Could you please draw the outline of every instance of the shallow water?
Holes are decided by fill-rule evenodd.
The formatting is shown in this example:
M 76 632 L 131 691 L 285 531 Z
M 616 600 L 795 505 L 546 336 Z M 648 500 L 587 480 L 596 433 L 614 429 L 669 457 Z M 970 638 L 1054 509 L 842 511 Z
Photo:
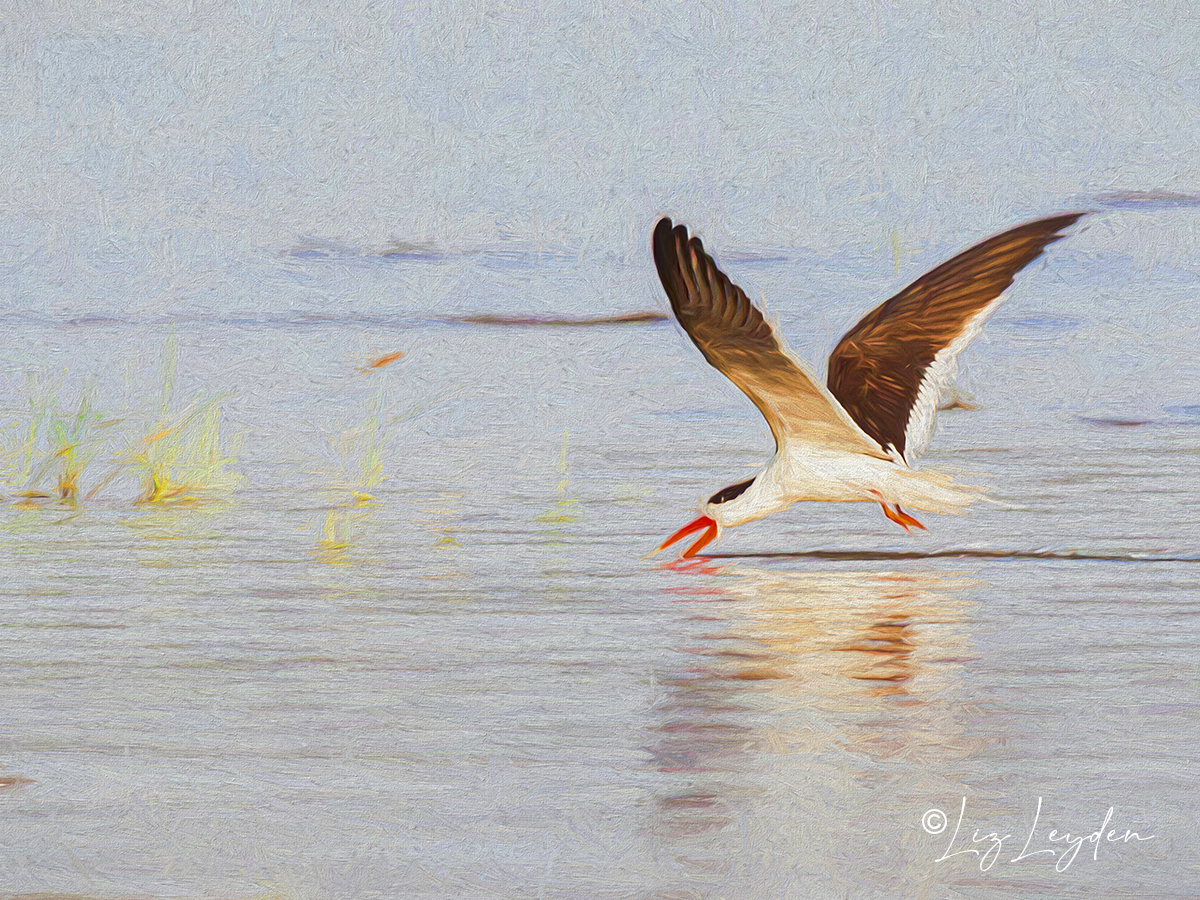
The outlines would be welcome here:
M 32 287 L 10 314 L 4 414 L 15 435 L 29 419 L 29 372 L 69 407 L 89 380 L 97 409 L 121 419 L 82 479 L 97 486 L 114 456 L 154 428 L 167 339 L 177 342 L 176 404 L 219 393 L 226 444 L 244 484 L 191 506 L 136 505 L 140 481 L 125 469 L 76 510 L 43 503 L 3 510 L 3 728 L 0 735 L 0 893 L 216 898 L 519 897 L 1195 897 L 1197 598 L 1200 371 L 1195 364 L 1198 279 L 1106 267 L 1102 279 L 1067 255 L 1024 278 L 969 356 L 963 383 L 983 408 L 945 414 L 927 462 L 992 488 L 991 501 L 908 536 L 867 505 L 800 507 L 727 534 L 713 559 L 669 568 L 641 556 L 695 513 L 695 502 L 764 462 L 771 440 L 755 411 L 667 323 L 545 327 L 447 321 L 460 316 L 587 318 L 662 309 L 649 266 L 512 256 L 376 261 L 293 258 L 248 261 L 183 297 L 129 299 L 136 280 L 107 284 L 112 296 Z M 861 262 L 772 259 L 727 265 L 756 298 L 763 291 L 793 346 L 813 360 L 898 280 Z M 385 480 L 356 505 L 368 451 L 340 436 L 373 433 Z M 1113 809 L 1103 841 L 1076 851 L 1049 833 L 1094 833 Z M 374 371 L 369 362 L 399 350 L 405 358 Z

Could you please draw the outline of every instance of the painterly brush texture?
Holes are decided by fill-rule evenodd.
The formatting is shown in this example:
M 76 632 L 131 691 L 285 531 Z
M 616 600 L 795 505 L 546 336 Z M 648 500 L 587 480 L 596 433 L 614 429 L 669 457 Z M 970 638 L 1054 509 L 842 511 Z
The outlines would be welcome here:
M 1199 20 L 1187 3 L 878 4 L 365 2 L 136 3 L 14 0 L 0 24 L 0 598 L 0 900 L 363 900 L 367 898 L 934 898 L 1193 897 L 1199 715 L 1197 634 L 1200 270 Z M 662 216 L 689 226 L 784 343 L 806 360 L 825 360 L 851 324 L 962 249 L 1027 222 L 1084 209 L 1092 213 L 1025 267 L 963 362 L 927 461 L 992 493 L 961 516 L 923 515 L 926 532 L 908 534 L 863 504 L 802 504 L 726 536 L 719 556 L 665 564 L 642 557 L 718 487 L 752 479 L 770 451 L 768 425 L 676 326 L 652 256 L 651 231 Z

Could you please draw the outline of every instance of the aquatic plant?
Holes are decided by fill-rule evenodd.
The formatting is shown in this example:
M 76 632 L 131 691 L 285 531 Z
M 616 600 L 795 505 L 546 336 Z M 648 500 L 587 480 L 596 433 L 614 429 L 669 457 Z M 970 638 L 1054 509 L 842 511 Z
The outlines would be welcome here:
M 388 440 L 388 430 L 384 425 L 380 410 L 385 400 L 382 385 L 371 403 L 372 410 L 363 423 L 357 427 L 343 430 L 336 437 L 326 433 L 322 435 L 329 459 L 333 461 L 337 473 L 322 489 L 327 492 L 342 496 L 339 506 L 362 506 L 376 501 L 373 492 L 384 480 L 382 460 Z
M 144 439 L 139 448 L 129 455 L 129 464 L 143 474 L 143 491 L 136 502 L 140 504 L 190 504 L 225 497 L 242 483 L 243 477 L 231 469 L 236 460 L 236 449 L 227 455 L 222 452 L 220 425 L 222 395 L 192 404 L 174 418 L 167 427 Z
M 579 516 L 573 509 L 580 501 L 569 493 L 569 462 L 568 458 L 569 442 L 569 429 L 564 428 L 558 465 L 558 472 L 561 477 L 556 488 L 556 494 L 558 498 L 551 507 L 534 517 L 536 521 L 549 524 L 568 524 L 578 520 Z
M 52 458 L 57 464 L 55 491 L 60 502 L 73 505 L 78 502 L 82 474 L 99 450 L 97 442 L 89 439 L 92 427 L 113 424 L 92 410 L 89 396 L 86 390 L 81 397 L 77 413 L 69 419 L 57 418 L 51 421 L 49 431 L 51 440 L 56 448 Z
M 374 394 L 368 404 L 368 414 L 358 426 L 343 429 L 335 435 L 327 431 L 320 432 L 326 458 L 330 464 L 324 475 L 325 482 L 319 489 L 330 497 L 323 524 L 319 526 L 316 553 L 320 561 L 333 564 L 349 563 L 349 550 L 361 539 L 363 523 L 371 516 L 370 507 L 378 502 L 373 492 L 384 482 L 383 460 L 389 437 L 389 429 L 384 412 L 387 407 L 387 378 L 381 378 Z M 373 375 L 401 357 L 403 353 L 396 353 L 373 360 L 358 371 L 360 375 Z
M 399 425 L 422 415 L 454 392 L 447 392 L 420 404 L 406 405 L 392 401 L 389 389 L 391 372 L 383 371 L 393 363 L 405 357 L 404 351 L 374 357 L 356 370 L 356 375 L 377 379 L 375 390 L 366 402 L 365 414 L 358 423 L 338 430 L 318 429 L 325 465 L 319 476 L 323 481 L 318 490 L 329 497 L 322 522 L 317 527 L 317 557 L 325 562 L 344 563 L 349 561 L 349 552 L 362 538 L 365 523 L 373 516 L 373 508 L 381 502 L 375 495 L 387 479 L 385 464 Z M 453 536 L 445 533 L 436 546 L 459 546 Z
M 319 561 L 330 564 L 347 564 L 351 562 L 350 552 L 359 542 L 363 535 L 363 524 L 374 514 L 371 508 L 358 508 L 336 507 L 327 510 L 323 525 L 319 530 L 316 551 L 316 556 Z
M 193 505 L 227 498 L 245 479 L 233 469 L 240 447 L 240 436 L 230 441 L 224 440 L 221 433 L 221 404 L 228 394 L 198 395 L 181 410 L 175 402 L 176 340 L 171 336 L 164 347 L 159 405 L 153 419 L 146 419 L 145 436 L 132 441 L 118 457 L 107 477 L 88 494 L 89 499 L 123 473 L 132 472 L 141 475 L 142 489 L 136 503 L 140 505 Z
M 71 506 L 78 505 L 84 472 L 110 438 L 109 428 L 120 421 L 96 412 L 92 403 L 92 387 L 86 386 L 81 390 L 77 409 L 70 413 L 59 403 L 54 389 L 38 373 L 29 373 L 26 382 L 26 401 L 28 414 L 23 421 L 10 422 L 4 430 L 3 481 L 14 491 L 20 506 L 34 507 L 50 502 Z

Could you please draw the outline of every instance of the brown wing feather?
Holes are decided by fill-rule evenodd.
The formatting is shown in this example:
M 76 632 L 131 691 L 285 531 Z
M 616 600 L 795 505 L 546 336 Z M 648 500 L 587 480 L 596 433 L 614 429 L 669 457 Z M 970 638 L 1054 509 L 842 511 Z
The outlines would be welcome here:
M 689 238 L 686 226 L 673 227 L 671 219 L 662 218 L 654 231 L 653 244 L 655 264 L 676 318 L 710 364 L 723 373 L 746 394 L 765 417 L 778 445 L 788 438 L 802 439 L 844 450 L 886 457 L 835 405 L 809 374 L 782 348 L 772 328 L 743 292 L 722 273 L 696 237 Z
M 1017 273 L 1063 235 L 1062 231 L 1087 213 L 1072 213 L 1027 223 L 978 244 L 926 274 L 863 318 L 839 343 L 829 359 L 828 389 L 863 430 L 885 447 L 891 446 L 904 455 L 906 427 L 925 373 L 938 353 L 960 335 L 970 320 L 1009 287 Z

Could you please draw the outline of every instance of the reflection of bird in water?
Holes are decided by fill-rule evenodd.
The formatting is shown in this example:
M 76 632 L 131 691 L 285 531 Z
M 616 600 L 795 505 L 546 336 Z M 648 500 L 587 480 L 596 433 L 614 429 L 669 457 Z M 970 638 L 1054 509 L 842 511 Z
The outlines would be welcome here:
M 900 506 L 948 513 L 967 506 L 979 493 L 942 474 L 914 471 L 908 465 L 931 438 L 939 404 L 957 369 L 957 356 L 978 334 L 1018 272 L 1035 259 L 1084 213 L 1071 213 L 1028 223 L 981 242 L 928 273 L 863 318 L 839 343 L 831 355 L 826 387 L 820 384 L 805 365 L 789 353 L 762 314 L 704 250 L 700 240 L 665 218 L 658 223 L 653 236 L 654 261 L 676 317 L 708 362 L 734 382 L 765 416 L 776 442 L 776 453 L 758 476 L 717 491 L 704 506 L 704 514 L 669 537 L 659 551 L 697 530 L 704 532 L 682 555 L 691 557 L 719 535 L 721 529 L 758 519 L 801 501 L 878 502 L 886 516 L 906 529 L 923 526 Z
M 720 608 L 709 610 L 728 627 L 705 633 L 702 646 L 688 651 L 711 663 L 703 670 L 707 679 L 734 684 L 765 682 L 763 689 L 803 694 L 806 706 L 840 712 L 862 706 L 865 698 L 909 697 L 918 702 L 928 686 L 943 685 L 947 659 L 962 657 L 962 640 L 957 630 L 943 628 L 961 620 L 965 603 L 958 594 L 973 583 L 964 578 L 917 571 L 857 572 L 853 571 L 801 572 L 758 570 L 729 565 L 722 576 L 705 580 L 705 590 L 719 589 Z
M 907 834 L 932 784 L 958 792 L 971 758 L 990 742 L 986 728 L 972 730 L 976 719 L 959 686 L 967 646 L 970 578 L 913 567 L 906 571 L 793 571 L 725 565 L 718 574 L 668 588 L 679 617 L 675 664 L 656 679 L 662 695 L 654 707 L 649 746 L 654 782 L 645 827 L 664 882 L 656 896 L 796 897 L 797 885 L 825 885 L 819 896 L 860 896 L 861 890 L 835 890 L 842 864 L 853 852 L 857 870 L 893 871 Z
M 964 753 L 963 724 L 952 700 L 967 640 L 960 624 L 971 604 L 960 595 L 974 584 L 967 578 L 924 571 L 836 571 L 794 572 L 725 566 L 721 575 L 705 579 L 692 598 L 673 592 L 674 599 L 691 605 L 693 631 L 678 647 L 684 664 L 659 680 L 666 691 L 654 710 L 659 719 L 650 748 L 657 770 L 671 777 L 659 798 L 655 830 L 662 835 L 698 834 L 722 829 L 739 809 L 760 805 L 777 777 L 836 784 L 863 762 L 847 762 L 857 756 L 888 760 L 956 757 Z
M 660 710 L 672 712 L 659 730 L 662 734 L 687 736 L 661 758 L 669 768 L 705 768 L 700 758 L 716 759 L 732 749 L 722 737 L 739 731 L 733 720 L 746 708 L 737 700 L 749 694 L 784 696 L 801 703 L 810 726 L 813 716 L 837 718 L 843 728 L 852 725 L 846 715 L 885 709 L 879 704 L 897 700 L 907 709 L 941 698 L 955 677 L 966 639 L 955 625 L 964 618 L 967 603 L 959 594 L 974 583 L 968 579 L 925 572 L 794 572 L 759 570 L 728 566 L 722 576 L 704 581 L 704 593 L 696 595 L 696 621 L 713 622 L 684 652 L 695 663 L 670 680 L 668 697 Z M 794 746 L 826 744 L 832 728 L 802 728 Z M 734 743 L 741 752 L 750 740 L 742 733 Z M 712 754 L 700 752 L 709 743 Z

